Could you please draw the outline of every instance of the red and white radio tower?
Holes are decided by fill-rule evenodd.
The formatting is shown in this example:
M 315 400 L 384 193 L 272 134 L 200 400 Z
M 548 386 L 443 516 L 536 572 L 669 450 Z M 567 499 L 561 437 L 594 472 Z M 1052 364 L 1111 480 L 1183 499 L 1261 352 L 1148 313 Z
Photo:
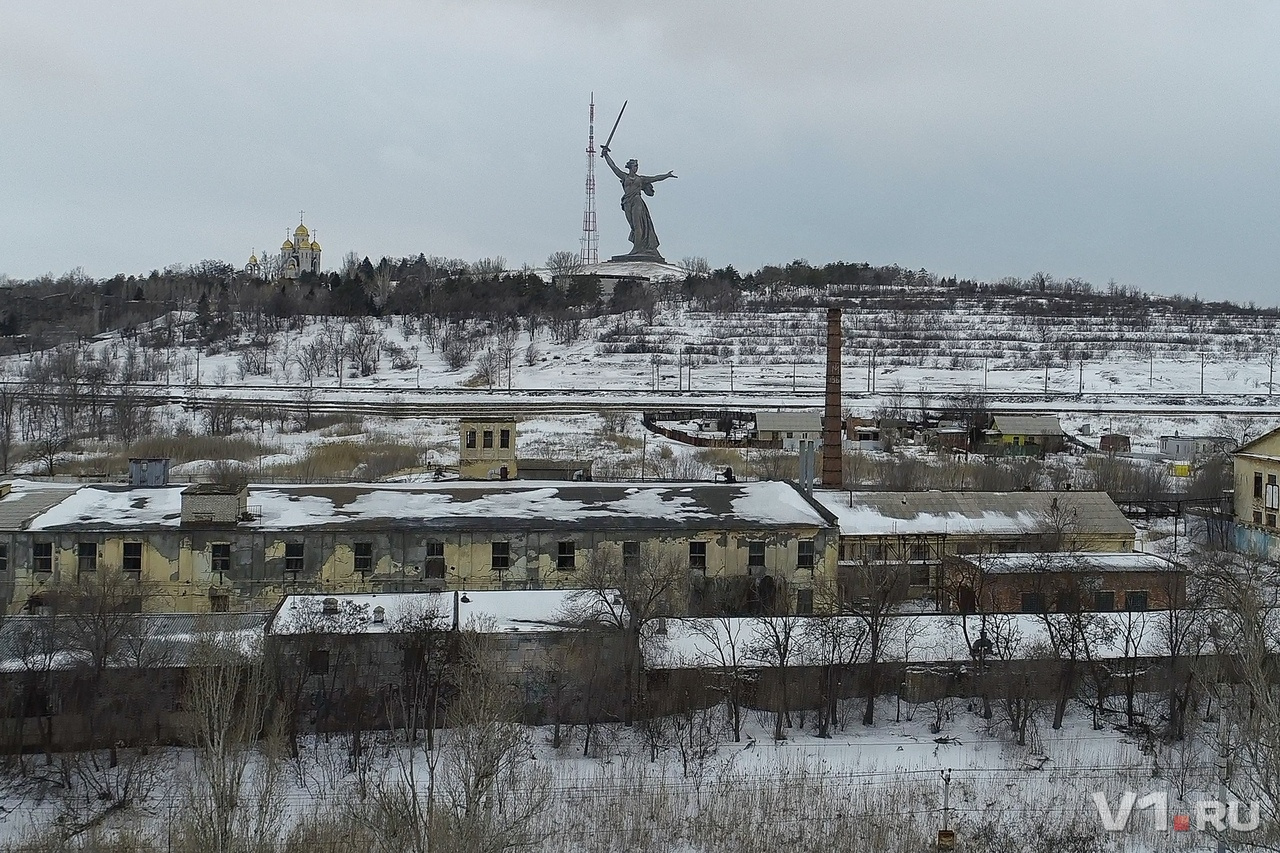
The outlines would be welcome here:
M 592 92 L 589 110 L 589 128 L 588 145 L 586 149 L 587 162 L 586 183 L 586 190 L 581 241 L 581 260 L 584 265 L 593 265 L 599 263 L 598 246 L 599 240 L 595 201 L 596 190 L 594 168 L 596 149 L 594 143 L 594 96 Z

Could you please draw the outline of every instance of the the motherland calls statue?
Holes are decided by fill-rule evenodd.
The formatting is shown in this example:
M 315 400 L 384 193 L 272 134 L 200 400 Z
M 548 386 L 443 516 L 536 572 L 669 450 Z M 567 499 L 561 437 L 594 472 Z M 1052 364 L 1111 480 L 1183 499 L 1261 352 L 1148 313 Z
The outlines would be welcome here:
M 654 196 L 653 184 L 666 179 L 679 177 L 670 171 L 662 175 L 652 176 L 638 174 L 638 162 L 633 158 L 626 163 L 627 171 L 621 171 L 609 155 L 609 147 L 602 147 L 601 154 L 620 181 L 623 188 L 621 206 L 630 227 L 629 240 L 634 246 L 628 255 L 613 256 L 612 260 L 619 261 L 639 260 L 666 263 L 658 250 L 659 242 L 643 195 Z
M 664 180 L 677 177 L 672 171 L 656 177 L 638 174 L 638 161 L 632 159 L 627 162 L 625 172 L 616 165 L 610 156 L 610 143 L 614 135 L 611 130 L 609 138 L 600 149 L 602 156 L 619 179 L 623 188 L 621 206 L 630 227 L 629 241 L 633 244 L 631 253 L 611 257 L 612 262 L 646 261 L 666 264 L 665 260 L 658 250 L 659 242 L 643 195 L 654 196 L 654 183 Z M 622 115 L 621 111 L 613 128 L 615 132 Z

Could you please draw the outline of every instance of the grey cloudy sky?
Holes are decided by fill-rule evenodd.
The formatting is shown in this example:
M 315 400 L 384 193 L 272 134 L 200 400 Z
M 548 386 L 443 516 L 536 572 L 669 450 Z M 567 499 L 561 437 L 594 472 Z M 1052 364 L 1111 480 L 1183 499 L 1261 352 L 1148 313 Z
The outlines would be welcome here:
M 587 97 L 595 90 L 602 137 L 625 97 L 631 101 L 614 142 L 615 155 L 639 158 L 642 172 L 677 171 L 649 203 L 668 259 L 697 255 L 744 270 L 791 259 L 868 261 L 984 278 L 1048 272 L 1157 290 L 1275 303 L 1280 261 L 1280 50 L 1280 2 L 956 2 L 777 2 L 665 0 L 629 4 L 559 0 L 296 2 L 225 0 L 211 3 L 0 1 L 0 270 L 21 278 L 78 267 L 97 277 L 219 257 L 241 265 L 252 248 L 275 250 L 304 208 L 332 267 L 348 249 L 368 256 L 430 254 L 540 264 L 551 251 L 578 248 L 583 197 Z M 617 184 L 604 170 L 598 183 L 602 256 L 628 249 Z

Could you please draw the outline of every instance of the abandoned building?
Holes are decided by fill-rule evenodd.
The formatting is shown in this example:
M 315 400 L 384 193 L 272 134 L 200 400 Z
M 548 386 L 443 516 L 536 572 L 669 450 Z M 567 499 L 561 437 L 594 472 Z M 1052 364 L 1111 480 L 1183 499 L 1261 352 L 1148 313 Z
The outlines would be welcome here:
M 618 622 L 626 616 L 624 607 L 612 607 L 617 591 L 520 590 L 516 591 L 457 590 L 449 593 L 380 593 L 288 595 L 271 614 L 265 626 L 265 652 L 305 680 L 306 711 L 321 728 L 340 729 L 350 724 L 351 698 L 365 696 L 367 719 L 376 726 L 385 726 L 386 696 L 413 690 L 405 678 L 430 675 L 458 665 L 466 651 L 459 647 L 459 631 L 480 642 L 486 665 L 523 701 L 526 720 L 540 722 L 547 686 L 582 662 L 612 675 L 621 669 L 623 633 Z
M 949 558 L 945 562 L 945 584 L 955 609 L 961 613 L 1057 613 L 1165 610 L 1184 606 L 1186 591 L 1186 569 L 1156 554 L 1129 551 L 1120 553 L 1076 552 L 988 554 Z
M 1234 546 L 1237 551 L 1271 559 L 1280 557 L 1280 454 L 1280 428 L 1269 432 L 1241 446 L 1234 454 Z
M 927 600 L 940 611 L 948 606 L 948 594 L 943 581 L 943 561 L 946 556 L 997 553 L 1033 553 L 1049 551 L 1131 552 L 1134 548 L 1135 529 L 1104 492 L 957 492 L 817 491 L 813 497 L 837 518 L 840 528 L 839 565 L 844 575 L 862 565 L 904 567 L 910 572 L 907 597 Z
M 112 570 L 137 585 L 140 609 L 157 612 L 270 610 L 286 594 L 575 588 L 590 560 L 613 555 L 622 564 L 654 560 L 679 569 L 689 580 L 683 604 L 695 613 L 707 607 L 804 611 L 813 609 L 813 590 L 834 579 L 839 529 L 831 512 L 786 482 L 726 483 L 455 482 L 432 484 L 389 484 L 163 487 L 14 485 L 0 501 L 0 598 L 7 612 L 29 612 L 52 604 L 57 587 Z
M 459 475 L 464 479 L 493 480 L 507 480 L 517 477 L 516 440 L 516 422 L 514 418 L 473 418 L 464 418 L 460 423 Z

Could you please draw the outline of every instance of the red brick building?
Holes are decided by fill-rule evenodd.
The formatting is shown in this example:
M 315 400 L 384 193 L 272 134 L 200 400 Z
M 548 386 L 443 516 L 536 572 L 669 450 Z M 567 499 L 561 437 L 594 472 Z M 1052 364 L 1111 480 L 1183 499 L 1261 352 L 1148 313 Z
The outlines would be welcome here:
M 1158 555 L 1139 552 L 1102 553 L 1076 552 L 1072 553 L 1018 553 L 979 555 L 950 558 L 946 566 L 952 608 L 960 612 L 1017 613 L 1095 611 L 1099 612 L 1161 610 L 1185 605 L 1186 572 L 1183 567 Z

